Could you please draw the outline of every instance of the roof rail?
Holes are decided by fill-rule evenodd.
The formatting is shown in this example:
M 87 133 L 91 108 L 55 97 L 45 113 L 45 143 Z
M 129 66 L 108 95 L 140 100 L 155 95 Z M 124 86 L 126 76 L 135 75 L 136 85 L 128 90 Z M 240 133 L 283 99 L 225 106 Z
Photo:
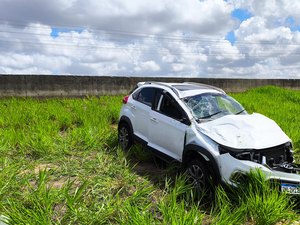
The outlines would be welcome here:
M 185 84 L 189 84 L 199 86 L 210 88 L 221 92 L 224 94 L 226 94 L 226 92 L 220 88 L 218 88 L 214 86 L 209 85 L 201 83 L 191 82 L 184 82 Z
M 177 90 L 178 89 L 176 89 L 170 85 L 168 85 L 168 83 L 153 81 L 147 81 L 145 82 L 138 82 L 142 84 L 142 85 L 147 84 L 156 84 L 164 86 L 170 88 L 179 98 L 179 94 Z

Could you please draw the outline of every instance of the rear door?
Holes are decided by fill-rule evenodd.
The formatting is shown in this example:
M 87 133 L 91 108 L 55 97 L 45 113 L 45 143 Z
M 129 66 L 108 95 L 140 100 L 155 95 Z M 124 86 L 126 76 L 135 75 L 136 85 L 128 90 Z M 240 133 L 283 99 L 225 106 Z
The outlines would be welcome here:
M 149 121 L 149 115 L 152 105 L 156 91 L 156 88 L 150 87 L 144 87 L 137 91 L 133 94 L 134 103 L 130 106 L 133 117 L 132 122 L 134 134 L 140 138 L 147 142 L 148 140 L 148 129 L 147 129 Z
M 148 128 L 149 132 L 149 146 L 156 149 L 165 154 L 177 160 L 182 161 L 182 153 L 184 148 L 186 131 L 188 127 L 189 122 L 187 120 L 187 116 L 183 110 L 170 94 L 166 92 L 162 92 L 157 98 L 157 103 L 149 113 L 149 124 Z

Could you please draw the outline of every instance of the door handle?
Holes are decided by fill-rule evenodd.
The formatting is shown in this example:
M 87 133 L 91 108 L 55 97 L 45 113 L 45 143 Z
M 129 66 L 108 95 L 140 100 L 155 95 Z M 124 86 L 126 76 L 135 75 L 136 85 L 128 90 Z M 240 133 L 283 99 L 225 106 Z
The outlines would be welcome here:
M 154 122 L 158 122 L 156 118 L 152 117 L 150 120 Z

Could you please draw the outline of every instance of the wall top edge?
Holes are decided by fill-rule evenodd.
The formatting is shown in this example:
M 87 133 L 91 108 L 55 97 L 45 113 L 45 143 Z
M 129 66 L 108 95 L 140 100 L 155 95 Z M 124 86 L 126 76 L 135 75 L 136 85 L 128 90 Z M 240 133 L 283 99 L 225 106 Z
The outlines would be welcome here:
M 72 78 L 76 77 L 81 78 L 85 77 L 92 78 L 110 78 L 125 79 L 123 78 L 130 79 L 138 79 L 147 80 L 151 81 L 157 79 L 167 79 L 165 80 L 172 79 L 182 79 L 203 80 L 290 80 L 299 81 L 300 79 L 300 78 L 253 78 L 225 77 L 186 77 L 166 76 L 147 77 L 145 76 L 113 76 L 115 75 L 107 76 L 87 75 L 46 75 L 30 74 L 26 75 L 22 74 L 0 74 L 0 77 L 56 77 L 54 78 L 61 77 L 68 78 L 68 77 Z

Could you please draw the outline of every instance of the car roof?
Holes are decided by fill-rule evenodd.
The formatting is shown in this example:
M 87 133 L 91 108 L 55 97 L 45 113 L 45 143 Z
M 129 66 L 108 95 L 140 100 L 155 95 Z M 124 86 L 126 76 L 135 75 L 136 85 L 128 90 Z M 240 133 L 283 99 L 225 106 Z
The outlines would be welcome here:
M 205 93 L 214 93 L 225 94 L 225 93 L 222 89 L 212 86 L 204 84 L 198 83 L 187 82 L 181 83 L 176 83 L 156 82 L 152 82 L 148 81 L 150 82 L 142 82 L 138 83 L 138 86 L 144 85 L 157 86 L 161 86 L 169 88 L 180 98 L 183 98 L 188 96 L 192 96 Z

